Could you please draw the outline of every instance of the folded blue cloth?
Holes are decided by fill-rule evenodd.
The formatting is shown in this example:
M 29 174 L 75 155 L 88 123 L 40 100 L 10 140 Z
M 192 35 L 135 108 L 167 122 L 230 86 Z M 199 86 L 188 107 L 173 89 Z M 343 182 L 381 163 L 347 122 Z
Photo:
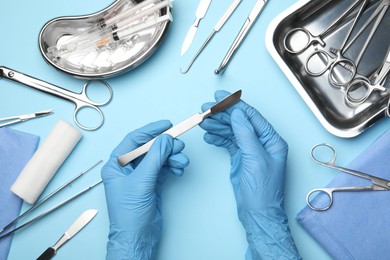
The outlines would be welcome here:
M 326 250 L 333 259 L 388 259 L 390 256 L 390 241 L 389 237 L 390 231 L 390 191 L 361 191 L 359 192 L 335 192 L 333 198 L 333 205 L 326 211 L 315 211 L 305 207 L 297 216 L 297 221 Z M 388 130 L 354 160 L 351 163 L 347 168 L 354 169 L 368 174 L 386 179 L 390 179 L 390 130 Z M 367 186 L 371 184 L 366 180 L 343 173 L 339 173 L 331 182 L 327 187 Z M 326 199 L 324 194 L 317 194 L 316 200 Z
M 33 155 L 39 143 L 39 137 L 34 135 L 4 127 L 0 129 L 0 230 L 19 215 L 22 202 L 22 200 L 11 192 L 10 188 L 24 167 Z M 0 239 L 0 260 L 5 260 L 7 259 L 13 236 L 11 234 L 10 236 Z

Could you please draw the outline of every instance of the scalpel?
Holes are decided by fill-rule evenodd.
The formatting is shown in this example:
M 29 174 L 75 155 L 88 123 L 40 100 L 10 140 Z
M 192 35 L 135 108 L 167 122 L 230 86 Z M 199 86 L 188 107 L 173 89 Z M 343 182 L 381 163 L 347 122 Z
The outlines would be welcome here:
M 54 246 L 50 247 L 40 255 L 37 259 L 38 260 L 48 260 L 52 258 L 56 253 L 57 250 L 64 244 L 68 241 L 82 229 L 95 217 L 98 212 L 98 210 L 94 209 L 89 209 L 82 213 L 80 216 L 71 226 L 61 237 L 56 243 Z
M 187 73 L 196 59 L 200 54 L 214 35 L 215 35 L 215 33 L 219 31 L 229 18 L 237 7 L 241 1 L 242 0 L 233 0 L 232 4 L 231 4 L 217 23 L 214 28 L 212 32 L 208 37 L 201 47 L 195 55 L 188 66 L 185 70 L 180 69 L 181 73 L 183 74 Z
M 216 104 L 206 111 L 202 113 L 198 113 L 190 117 L 178 124 L 164 132 L 163 134 L 168 134 L 175 138 L 180 135 L 186 132 L 199 124 L 206 118 L 210 116 L 225 110 L 237 103 L 240 99 L 242 91 L 238 90 L 225 98 Z M 121 156 L 117 158 L 119 165 L 123 166 L 149 151 L 150 148 L 157 137 L 155 138 L 134 150 Z
M 188 49 L 191 44 L 193 39 L 195 35 L 200 22 L 204 17 L 211 3 L 211 0 L 200 0 L 199 6 L 198 7 L 196 11 L 196 18 L 194 22 L 190 28 L 187 34 L 183 43 L 181 51 L 181 55 L 185 55 L 184 54 Z

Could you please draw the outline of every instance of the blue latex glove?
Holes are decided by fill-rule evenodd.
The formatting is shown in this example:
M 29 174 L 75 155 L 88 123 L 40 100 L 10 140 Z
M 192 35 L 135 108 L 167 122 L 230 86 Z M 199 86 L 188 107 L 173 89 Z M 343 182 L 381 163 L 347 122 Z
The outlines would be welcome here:
M 102 169 L 102 178 L 104 183 L 110 223 L 109 240 L 107 246 L 107 259 L 154 259 L 161 232 L 162 223 L 161 208 L 161 188 L 169 172 L 178 176 L 182 175 L 185 167 L 189 164 L 188 158 L 181 152 L 184 148 L 184 143 L 167 135 L 162 135 L 158 137 L 147 154 L 143 158 L 139 158 L 122 168 L 118 163 L 117 157 L 138 147 L 160 134 L 173 125 L 168 121 L 164 120 L 149 124 L 128 134 L 112 153 L 109 160 Z
M 231 173 L 230 178 L 233 187 L 238 209 L 238 216 L 246 231 L 249 247 L 246 254 L 246 259 L 262 259 L 266 258 L 277 259 L 293 259 L 300 258 L 289 230 L 287 217 L 283 209 L 284 193 L 284 184 L 285 170 L 288 151 L 288 145 L 258 111 L 241 100 L 236 105 L 205 120 L 200 126 L 208 132 L 203 136 L 207 143 L 226 148 L 231 156 Z M 217 102 L 231 93 L 224 91 L 217 91 L 214 96 Z M 216 103 L 206 103 L 201 107 L 204 112 Z

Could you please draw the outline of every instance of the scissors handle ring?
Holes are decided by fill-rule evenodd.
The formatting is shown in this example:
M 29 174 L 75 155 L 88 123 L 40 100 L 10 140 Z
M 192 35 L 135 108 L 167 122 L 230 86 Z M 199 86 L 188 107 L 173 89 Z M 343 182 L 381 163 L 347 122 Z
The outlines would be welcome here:
M 359 105 L 365 102 L 371 94 L 373 90 L 373 88 L 371 88 L 371 85 L 368 79 L 364 77 L 359 77 L 350 82 L 346 90 L 346 94 L 347 100 L 351 103 Z M 355 91 L 362 91 L 363 89 L 364 93 L 365 94 L 355 97 L 351 94 Z
M 326 51 L 322 50 L 316 50 L 307 57 L 305 65 L 305 70 L 310 76 L 317 77 L 322 75 L 323 74 L 328 70 L 332 63 L 332 62 L 330 61 L 335 59 L 329 55 Z M 316 71 L 310 70 L 310 66 L 309 64 L 311 59 L 316 55 L 323 61 L 325 62 L 325 66 L 321 69 L 318 71 Z M 320 57 L 324 57 L 324 59 L 323 59 Z
M 333 203 L 333 193 L 334 189 L 332 188 L 322 188 L 320 189 L 314 189 L 309 192 L 306 197 L 306 202 L 309 208 L 310 208 L 313 210 L 320 211 L 324 211 L 330 208 Z M 317 194 L 320 193 L 326 194 L 326 195 L 328 198 L 328 203 L 324 206 L 316 206 L 312 203 L 310 199 L 313 194 Z
M 91 104 L 85 103 L 78 103 L 77 101 L 76 106 L 76 108 L 74 112 L 73 118 L 76 125 L 85 130 L 90 131 L 96 130 L 102 126 L 104 122 L 104 116 L 101 110 L 96 106 Z M 99 123 L 96 125 L 91 127 L 85 125 L 80 122 L 77 116 L 78 113 L 85 108 L 89 108 L 94 110 L 98 112 L 100 119 Z
M 321 46 L 325 46 L 325 42 L 322 40 L 320 36 L 315 36 L 309 31 L 305 28 L 295 28 L 291 30 L 285 35 L 283 43 L 285 48 L 289 53 L 293 54 L 297 54 L 301 53 L 306 50 L 309 46 L 315 44 L 313 43 L 317 43 L 321 45 Z M 302 42 L 306 41 L 306 43 L 299 48 L 295 49 L 290 46 L 290 42 L 295 34 L 299 34 L 297 33 L 302 33 L 305 35 L 306 39 L 304 40 L 300 40 L 300 42 Z
M 355 62 L 340 55 L 338 55 L 335 61 L 331 64 L 330 68 L 330 72 L 328 78 L 330 83 L 335 86 L 337 87 L 341 87 L 345 86 L 351 82 L 354 78 L 356 74 L 357 70 L 357 68 Z M 345 77 L 345 80 L 338 81 L 336 78 L 338 74 L 346 74 L 344 73 L 338 73 L 337 68 L 342 68 L 346 69 L 343 71 L 347 71 L 351 73 Z
M 85 100 L 85 102 L 95 106 L 103 106 L 109 103 L 111 100 L 113 96 L 113 92 L 111 87 L 106 81 L 102 80 L 89 80 L 84 84 L 83 89 L 81 94 Z M 87 91 L 88 87 L 90 87 L 92 83 L 98 83 L 104 86 L 108 90 L 109 94 L 107 100 L 100 102 L 96 102 L 91 99 L 88 95 Z
M 329 166 L 333 166 L 336 159 L 336 151 L 333 147 L 328 144 L 324 143 L 314 145 L 310 152 L 310 155 L 313 160 L 317 163 L 321 165 Z M 332 152 L 332 157 L 330 160 L 326 160 L 328 161 L 318 159 L 315 154 L 315 150 L 317 150 L 321 147 L 324 147 Z

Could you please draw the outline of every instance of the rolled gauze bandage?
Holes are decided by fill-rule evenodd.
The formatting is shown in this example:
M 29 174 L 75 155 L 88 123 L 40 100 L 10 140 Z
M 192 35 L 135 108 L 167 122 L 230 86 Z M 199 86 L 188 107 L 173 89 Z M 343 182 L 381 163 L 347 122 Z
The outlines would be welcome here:
M 82 136 L 80 131 L 66 122 L 61 120 L 55 126 L 44 141 L 39 147 L 30 160 L 26 165 L 15 182 L 11 187 L 11 191 L 28 203 L 32 204 L 36 201 L 58 169 L 69 155 Z

